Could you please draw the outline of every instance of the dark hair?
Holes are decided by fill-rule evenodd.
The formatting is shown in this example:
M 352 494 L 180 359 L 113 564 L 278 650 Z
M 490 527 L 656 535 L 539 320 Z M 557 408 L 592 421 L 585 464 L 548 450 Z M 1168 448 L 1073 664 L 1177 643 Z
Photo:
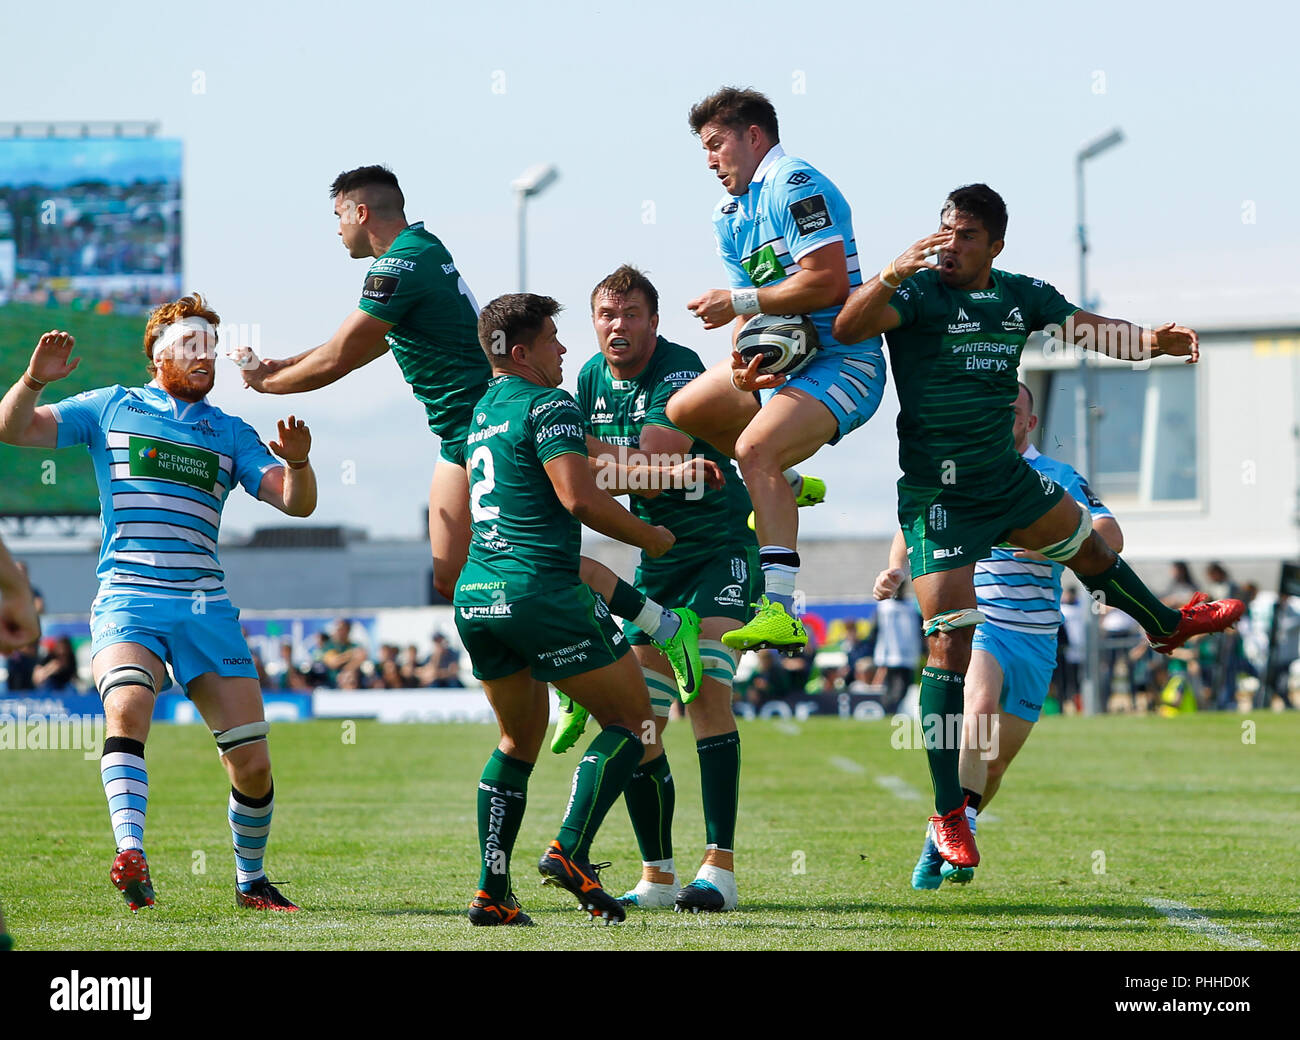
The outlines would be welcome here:
M 331 186 L 330 199 L 348 195 L 364 190 L 364 203 L 379 216 L 389 218 L 401 216 L 404 211 L 405 200 L 396 177 L 387 167 L 380 165 L 370 165 L 343 172 L 336 177 Z
M 695 104 L 690 110 L 689 121 L 693 133 L 699 135 L 705 126 L 715 121 L 739 132 L 752 125 L 758 125 L 775 145 L 779 140 L 778 120 L 774 107 L 765 95 L 755 90 L 725 87 Z
M 959 187 L 950 193 L 941 212 L 941 218 L 950 208 L 972 216 L 980 221 L 989 234 L 991 243 L 1004 240 L 1008 218 L 1005 203 L 998 193 L 985 184 L 977 183 Z
M 500 295 L 483 307 L 479 315 L 477 327 L 479 341 L 490 362 L 496 363 L 508 357 L 511 345 L 519 344 L 530 346 L 541 331 L 546 318 L 552 318 L 563 308 L 554 298 L 528 293 Z
M 1032 415 L 1034 411 L 1034 396 L 1032 391 L 1027 384 L 1023 382 L 1019 382 L 1018 385 L 1028 396 L 1029 400 L 1029 413 Z
M 597 297 L 603 294 L 624 297 L 637 290 L 641 291 L 647 299 L 652 317 L 658 313 L 658 292 L 645 274 L 631 265 L 624 264 L 600 281 L 592 291 L 590 299 L 591 308 L 594 314 Z

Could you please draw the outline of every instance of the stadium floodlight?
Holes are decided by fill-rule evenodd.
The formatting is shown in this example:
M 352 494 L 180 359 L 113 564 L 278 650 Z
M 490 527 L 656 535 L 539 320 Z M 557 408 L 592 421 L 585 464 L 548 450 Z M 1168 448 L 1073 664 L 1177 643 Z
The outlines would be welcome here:
M 1097 401 L 1096 361 L 1090 363 L 1085 349 L 1079 356 L 1080 379 L 1076 388 L 1076 433 L 1083 443 L 1075 459 L 1082 462 L 1086 480 L 1096 478 L 1099 413 Z M 1086 310 L 1093 310 L 1094 302 L 1089 300 L 1086 269 L 1088 246 L 1085 221 L 1085 163 L 1123 142 L 1125 138 L 1121 129 L 1117 127 L 1083 146 L 1076 155 L 1076 186 L 1079 281 L 1079 306 Z M 1099 613 L 1090 609 L 1085 616 L 1085 666 L 1081 682 L 1085 714 L 1093 714 L 1103 707 L 1098 685 L 1100 672 L 1100 642 Z
M 519 292 L 526 291 L 526 214 L 527 200 L 542 193 L 558 179 L 559 173 L 558 168 L 551 164 L 542 163 L 532 166 L 512 182 L 512 188 L 516 192 L 518 221 L 518 250 Z

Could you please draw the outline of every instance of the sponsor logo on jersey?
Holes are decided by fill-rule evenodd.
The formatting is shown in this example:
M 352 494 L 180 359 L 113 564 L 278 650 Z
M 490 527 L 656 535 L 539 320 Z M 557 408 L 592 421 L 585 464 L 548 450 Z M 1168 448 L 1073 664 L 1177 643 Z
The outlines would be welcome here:
M 185 484 L 214 495 L 219 473 L 219 461 L 216 454 L 206 449 L 129 435 L 128 440 L 129 473 L 133 477 L 164 480 Z
M 775 251 L 771 244 L 764 246 L 749 257 L 742 261 L 742 266 L 748 274 L 753 285 L 760 286 L 779 280 L 785 276 L 784 270 L 778 259 Z
M 1049 495 L 1055 492 L 1056 486 L 1055 482 L 1045 473 L 1039 472 L 1038 475 L 1042 489 L 1045 495 Z
M 368 274 L 362 293 L 362 298 L 380 303 L 388 303 L 399 286 L 400 278 L 394 275 Z
M 569 436 L 585 442 L 585 430 L 581 424 L 565 423 L 553 423 L 535 434 L 535 442 L 539 445 L 548 440 L 558 436 Z
M 499 424 L 487 426 L 482 429 L 469 433 L 466 439 L 467 444 L 475 444 L 500 434 L 508 431 L 510 427 L 510 419 L 504 422 Z
M 1026 327 L 1019 306 L 1014 306 L 1002 322 L 1002 327 L 1007 331 L 1017 331 L 1024 332 Z
M 736 212 L 738 208 L 738 203 L 733 200 L 722 207 L 721 213 L 726 214 L 732 214 Z
M 196 431 L 208 436 L 216 436 L 217 432 L 208 419 L 204 418 L 197 421 L 194 425 Z
M 791 203 L 789 210 L 801 235 L 813 234 L 830 226 L 832 222 L 823 195 L 819 194 Z
M 575 411 L 579 411 L 575 402 L 571 398 L 566 397 L 550 400 L 534 406 L 528 414 L 530 419 L 534 418 L 551 409 L 559 407 L 570 407 Z
M 748 567 L 745 557 L 739 556 L 733 556 L 730 562 L 732 577 L 737 582 L 745 582 L 748 577 Z
M 946 524 L 947 520 L 945 507 L 935 504 L 929 508 L 927 524 L 930 530 L 936 532 L 946 529 Z
M 593 409 L 596 411 L 602 411 L 607 410 L 608 406 L 605 397 L 602 395 L 597 397 L 596 401 L 594 402 Z
M 1079 484 L 1080 490 L 1091 510 L 1106 508 L 1102 502 L 1091 489 L 1087 482 L 1081 478 Z
M 745 606 L 745 601 L 741 589 L 741 584 L 733 583 L 723 587 L 715 597 L 715 602 L 722 606 Z
M 226 665 L 243 666 L 252 664 L 252 658 L 247 655 L 242 657 L 223 657 L 222 662 Z
M 692 380 L 702 373 L 697 370 L 680 370 L 667 374 L 662 378 L 661 382 L 665 384 L 672 384 L 674 387 L 679 388 Z
M 946 548 L 936 549 L 933 554 L 934 559 L 940 559 L 960 557 L 963 553 L 963 546 L 959 545 L 951 548 Z
M 446 274 L 450 275 L 451 274 L 456 273 L 456 268 L 454 262 L 450 263 L 441 264 L 442 271 Z
M 417 269 L 414 261 L 397 257 L 385 256 L 377 258 L 372 266 L 372 271 L 376 268 L 395 268 L 401 270 L 413 271 Z
M 969 294 L 972 300 L 996 300 L 998 297 L 998 291 L 995 289 L 975 291 Z
M 972 321 L 963 307 L 959 307 L 955 322 L 949 323 L 947 329 L 948 335 L 957 335 L 972 332 L 977 332 L 981 330 L 981 324 L 978 320 Z
M 810 175 L 803 171 L 799 171 L 788 177 L 787 184 L 795 186 L 800 186 L 807 183 L 812 179 Z
M 647 410 L 646 401 L 646 394 L 643 392 L 636 397 L 630 416 L 631 421 L 635 422 L 644 419 Z
M 476 415 L 475 420 L 476 422 L 481 424 L 485 421 L 486 417 L 485 413 L 480 412 Z

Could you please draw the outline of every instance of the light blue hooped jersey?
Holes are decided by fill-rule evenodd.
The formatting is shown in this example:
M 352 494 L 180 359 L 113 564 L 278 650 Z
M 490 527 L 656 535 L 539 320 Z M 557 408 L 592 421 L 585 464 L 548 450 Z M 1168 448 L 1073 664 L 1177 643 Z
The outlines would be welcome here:
M 1062 618 L 1060 610 L 1062 565 L 1048 561 L 1017 559 L 1013 548 L 994 548 L 991 557 L 977 562 L 974 578 L 978 606 L 989 622 L 1001 628 L 1032 634 L 1045 634 L 1055 637 Z M 1093 493 L 1082 476 L 1069 465 L 1042 454 L 1031 443 L 1022 456 L 1033 469 L 1050 477 L 1060 485 L 1095 518 L 1114 516 Z
M 87 391 L 50 406 L 58 425 L 57 446 L 88 445 L 100 495 L 103 537 L 97 572 L 102 592 L 137 592 L 154 596 L 188 598 L 199 590 L 210 598 L 225 598 L 224 574 L 217 557 L 218 530 L 223 503 L 236 481 L 256 498 L 265 472 L 283 464 L 273 456 L 248 423 L 202 401 L 194 403 L 178 400 L 155 384 L 129 388 L 118 385 Z
M 761 287 L 779 282 L 800 270 L 799 261 L 809 253 L 836 242 L 843 242 L 851 291 L 863 283 L 849 205 L 832 182 L 804 160 L 786 154 L 779 144 L 771 149 L 756 170 L 747 195 L 736 197 L 727 194 L 713 211 L 715 238 L 732 288 Z M 850 346 L 838 343 L 830 333 L 840 305 L 810 313 L 819 335 L 822 350 L 856 357 L 883 356 L 880 336 Z

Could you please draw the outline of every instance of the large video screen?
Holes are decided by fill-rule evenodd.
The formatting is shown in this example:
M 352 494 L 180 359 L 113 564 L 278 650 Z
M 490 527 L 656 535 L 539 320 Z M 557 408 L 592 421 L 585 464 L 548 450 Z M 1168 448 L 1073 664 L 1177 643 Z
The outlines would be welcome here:
M 145 137 L 116 138 L 20 138 L 0 140 L 0 382 L 6 387 L 20 376 L 41 333 L 56 328 L 74 333 L 82 363 L 72 375 L 44 392 L 42 403 L 50 403 L 90 387 L 144 382 L 143 330 L 148 310 L 182 294 L 181 141 Z M 94 515 L 99 510 L 89 455 L 80 447 L 57 451 L 0 446 L 0 516 Z

